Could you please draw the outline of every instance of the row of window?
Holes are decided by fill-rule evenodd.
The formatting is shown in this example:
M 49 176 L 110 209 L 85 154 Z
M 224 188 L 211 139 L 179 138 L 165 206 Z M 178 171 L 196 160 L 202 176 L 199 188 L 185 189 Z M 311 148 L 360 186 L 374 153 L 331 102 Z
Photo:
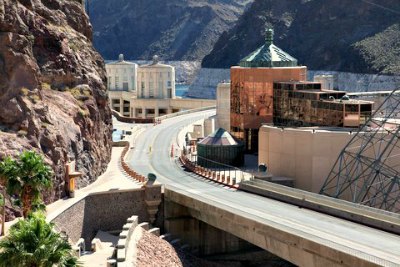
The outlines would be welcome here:
M 133 73 L 135 72 L 134 69 L 129 69 L 132 71 L 127 71 L 127 69 L 126 68 L 120 69 L 113 69 L 111 68 L 106 70 L 108 71 L 106 72 L 111 73 L 122 73 L 124 74 L 129 73 Z M 157 76 L 162 77 L 164 72 L 148 72 L 148 73 L 150 77 Z M 145 74 L 145 72 L 141 72 L 139 75 L 144 78 Z M 167 77 L 170 78 L 171 78 L 171 72 L 167 72 Z
M 120 86 L 120 81 L 119 76 L 115 76 L 114 82 L 115 88 L 116 90 L 120 89 L 119 84 Z M 128 90 L 128 78 L 127 76 L 123 76 L 123 88 L 121 89 Z M 109 76 L 108 79 L 108 87 L 111 88 L 112 86 L 112 76 Z M 131 83 L 135 85 L 135 81 L 134 76 L 131 76 Z M 151 81 L 150 80 L 149 85 L 150 90 L 152 90 L 153 86 L 153 82 Z M 167 81 L 167 87 L 171 87 L 172 86 L 172 82 L 171 81 Z M 141 84 L 141 88 L 144 89 L 145 89 L 145 82 L 142 81 Z M 159 82 L 159 88 L 162 88 L 162 82 Z
M 107 68 L 107 72 L 110 73 L 124 73 L 124 74 L 128 72 L 129 73 L 134 73 L 134 69 L 130 68 L 129 67 L 129 71 L 126 70 L 128 70 L 127 68 L 117 69 L 111 68 Z

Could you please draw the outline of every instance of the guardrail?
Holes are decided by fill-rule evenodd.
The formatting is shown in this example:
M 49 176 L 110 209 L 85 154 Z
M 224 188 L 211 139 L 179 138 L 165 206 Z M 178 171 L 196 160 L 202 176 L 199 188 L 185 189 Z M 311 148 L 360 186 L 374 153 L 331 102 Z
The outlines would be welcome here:
M 125 161 L 125 157 L 130 147 L 130 143 L 127 141 L 120 141 L 120 143 L 125 142 L 125 146 L 121 154 L 120 159 L 120 163 L 122 167 L 122 169 L 126 172 L 128 176 L 137 181 L 143 183 L 143 184 L 147 182 L 147 178 L 144 176 L 139 174 L 129 167 L 129 166 Z
M 217 107 L 215 106 L 208 106 L 210 107 L 205 107 L 193 109 L 186 110 L 173 113 L 172 113 L 165 115 L 154 118 L 157 120 L 162 120 L 178 116 L 203 111 L 214 109 Z

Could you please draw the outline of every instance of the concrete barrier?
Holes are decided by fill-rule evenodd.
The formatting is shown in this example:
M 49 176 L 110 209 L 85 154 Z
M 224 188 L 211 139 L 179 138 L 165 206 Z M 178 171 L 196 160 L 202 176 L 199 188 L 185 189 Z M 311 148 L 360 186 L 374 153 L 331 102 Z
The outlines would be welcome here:
M 251 180 L 253 181 L 246 181 L 239 184 L 239 189 L 245 191 L 271 198 L 284 202 L 296 205 L 306 208 L 365 225 L 400 235 L 400 214 L 393 213 L 346 201 L 325 196 L 281 185 L 263 181 Z
M 156 236 L 160 236 L 160 228 L 151 228 L 153 229 L 148 230 L 148 232 L 155 235 Z
M 122 231 L 119 236 L 119 239 L 117 245 L 117 261 L 118 263 L 123 262 L 125 262 L 127 253 L 127 251 L 129 247 L 130 240 L 133 232 L 138 225 L 138 216 L 133 216 L 127 219 L 127 223 L 123 226 Z
M 155 118 L 155 120 L 162 120 L 175 117 L 177 116 L 189 114 L 201 111 L 204 111 L 214 109 L 217 107 L 215 106 L 208 106 L 210 107 L 205 107 L 193 109 L 182 111 L 165 115 L 161 116 Z
M 127 123 L 154 123 L 155 121 L 155 119 L 153 118 L 136 118 L 126 117 L 121 114 L 115 110 L 110 110 L 112 111 L 112 115 L 119 121 Z
M 125 148 L 123 150 L 120 157 L 120 161 L 122 168 L 126 173 L 129 177 L 136 181 L 143 183 L 147 182 L 145 177 L 140 175 L 137 173 L 132 169 L 129 166 L 125 161 L 125 157 L 129 149 L 130 145 L 131 144 L 127 141 L 120 141 L 121 144 L 125 144 Z

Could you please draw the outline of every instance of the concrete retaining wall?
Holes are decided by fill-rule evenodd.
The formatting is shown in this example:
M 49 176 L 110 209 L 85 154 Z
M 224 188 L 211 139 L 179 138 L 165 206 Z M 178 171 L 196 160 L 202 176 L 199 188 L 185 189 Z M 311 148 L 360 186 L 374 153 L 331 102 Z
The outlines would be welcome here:
M 133 214 L 138 215 L 140 222 L 149 221 L 148 206 L 145 202 L 146 193 L 144 188 L 122 191 L 115 191 L 91 194 L 80 200 L 62 212 L 52 220 L 61 231 L 65 231 L 74 244 L 79 238 L 84 237 L 86 246 L 89 247 L 91 241 L 98 230 L 109 231 L 121 229 L 126 222 L 126 219 Z M 151 188 L 151 192 L 148 192 L 161 200 L 161 186 L 156 188 Z

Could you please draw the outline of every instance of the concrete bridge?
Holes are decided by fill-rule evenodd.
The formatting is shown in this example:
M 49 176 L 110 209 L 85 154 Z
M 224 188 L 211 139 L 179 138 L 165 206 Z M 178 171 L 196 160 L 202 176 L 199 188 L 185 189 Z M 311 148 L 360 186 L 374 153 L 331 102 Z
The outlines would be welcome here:
M 192 246 L 199 245 L 199 251 L 205 253 L 216 253 L 229 250 L 229 246 L 240 248 L 240 240 L 235 240 L 229 235 L 215 234 L 215 230 L 202 226 L 201 222 L 221 230 L 255 245 L 299 266 L 400 266 L 400 239 L 397 235 L 384 232 L 292 205 L 269 199 L 258 199 L 254 195 L 254 207 L 245 209 L 241 206 L 222 204 L 219 200 L 167 186 L 165 190 L 164 202 L 165 208 L 165 229 L 177 235 L 187 243 L 193 242 Z M 188 223 L 189 217 L 198 220 Z M 236 192 L 238 196 L 246 193 Z
M 176 160 L 169 157 L 169 151 L 172 143 L 180 129 L 189 123 L 213 114 L 209 110 L 197 113 L 186 115 L 164 120 L 162 124 L 150 128 L 140 136 L 134 151 L 130 156 L 130 165 L 141 174 L 153 173 L 157 175 L 157 180 L 165 185 L 165 229 L 176 233 L 184 238 L 191 239 L 203 245 L 202 250 L 206 252 L 220 246 L 241 246 L 239 238 L 271 252 L 299 266 L 400 266 L 400 238 L 397 234 L 389 233 L 333 216 L 300 207 L 296 205 L 240 191 L 212 183 L 185 171 L 179 167 Z M 225 234 L 218 233 L 217 229 L 222 230 Z M 149 147 L 153 148 L 149 154 Z

